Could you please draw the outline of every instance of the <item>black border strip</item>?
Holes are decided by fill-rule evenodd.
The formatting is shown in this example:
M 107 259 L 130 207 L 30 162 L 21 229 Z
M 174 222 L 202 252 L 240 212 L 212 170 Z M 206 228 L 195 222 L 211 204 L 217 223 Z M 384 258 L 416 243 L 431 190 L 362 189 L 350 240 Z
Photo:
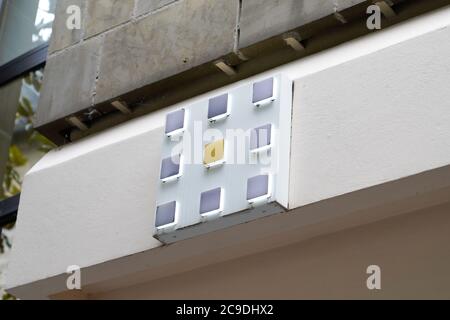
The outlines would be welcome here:
M 1 66 L 0 67 L 0 86 L 6 84 L 11 81 L 27 72 L 32 70 L 45 64 L 47 57 L 49 43 L 45 43 L 33 49 L 9 62 Z
M 15 222 L 17 217 L 18 208 L 20 199 L 20 194 L 5 200 L 1 201 L 0 202 L 0 228 L 7 225 Z

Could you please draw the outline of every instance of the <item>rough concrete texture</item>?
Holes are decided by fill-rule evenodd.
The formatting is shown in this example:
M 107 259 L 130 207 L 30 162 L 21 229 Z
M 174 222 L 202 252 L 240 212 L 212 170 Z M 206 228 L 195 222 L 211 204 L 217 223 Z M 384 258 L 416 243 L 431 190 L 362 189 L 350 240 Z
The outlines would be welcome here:
M 89 107 L 93 99 L 88 93 L 97 93 L 94 103 L 99 103 L 216 59 L 231 52 L 236 45 L 243 47 L 291 29 L 333 13 L 334 9 L 342 10 L 364 0 L 244 0 L 177 0 L 60 0 L 57 7 L 57 14 L 48 63 L 52 70 L 47 70 L 46 87 L 53 89 L 43 92 L 41 105 L 38 111 L 39 126 Z M 82 10 L 82 30 L 70 31 L 64 26 L 68 16 L 66 10 L 69 4 L 78 4 Z M 78 48 L 86 39 L 95 41 L 100 46 L 101 58 L 93 60 L 83 49 Z M 60 84 L 61 79 L 72 79 L 84 82 Z M 100 70 L 98 83 L 92 80 L 94 70 Z M 235 38 L 237 26 L 241 26 L 240 40 Z M 70 93 L 54 88 L 71 88 Z M 241 15 L 237 15 L 242 4 Z M 99 38 L 105 38 L 104 44 Z
M 99 53 L 101 38 L 96 38 L 83 43 L 59 54 L 48 60 L 45 71 L 44 83 L 42 91 L 35 123 L 38 126 L 64 117 L 91 105 L 94 91 L 97 67 L 99 60 Z
M 206 62 L 232 51 L 234 44 L 234 29 L 236 22 L 238 0 L 217 0 L 213 2 L 209 0 L 190 0 L 181 2 L 168 10 L 164 10 L 109 33 L 105 37 L 97 89 L 96 102 L 101 102 L 132 90 L 181 72 Z
M 321 18 L 331 14 L 336 10 L 342 10 L 365 1 L 366 0 L 269 0 L 245 0 L 242 4 L 242 11 L 240 23 L 241 36 L 240 37 L 240 48 L 245 47 L 268 38 Z
M 127 21 L 130 20 L 133 14 L 134 6 L 134 0 L 96 0 L 94 1 L 88 1 L 87 10 L 87 15 L 86 38 L 91 37 Z
M 51 53 L 68 47 L 78 42 L 82 39 L 82 32 L 84 25 L 85 19 L 81 15 L 81 29 L 75 29 L 69 30 L 66 25 L 67 25 L 67 21 L 71 16 L 67 13 L 67 9 L 71 6 L 78 6 L 83 14 L 85 8 L 86 0 L 60 0 L 57 5 L 56 8 L 55 20 L 53 24 L 53 29 L 54 31 L 50 42 L 49 51 Z
M 136 0 L 136 16 L 139 16 L 159 9 L 178 0 Z

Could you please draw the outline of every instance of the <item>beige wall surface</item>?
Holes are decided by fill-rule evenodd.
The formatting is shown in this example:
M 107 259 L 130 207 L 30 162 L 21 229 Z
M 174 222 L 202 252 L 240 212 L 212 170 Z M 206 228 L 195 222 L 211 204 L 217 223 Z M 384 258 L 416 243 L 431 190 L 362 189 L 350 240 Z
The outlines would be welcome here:
M 400 216 L 368 225 L 344 231 L 262 253 L 215 265 L 121 290 L 91 297 L 95 299 L 265 299 L 394 299 L 401 298 L 450 299 L 450 278 L 447 273 L 450 268 L 450 253 L 447 246 L 450 240 L 450 203 L 440 206 Z M 369 291 L 366 286 L 367 275 L 366 270 L 369 265 L 380 265 L 382 291 Z

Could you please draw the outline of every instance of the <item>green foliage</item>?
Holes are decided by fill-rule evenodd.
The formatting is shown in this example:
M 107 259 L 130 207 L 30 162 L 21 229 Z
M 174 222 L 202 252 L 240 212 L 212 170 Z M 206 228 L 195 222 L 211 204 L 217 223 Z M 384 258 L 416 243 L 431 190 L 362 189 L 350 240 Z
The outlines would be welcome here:
M 17 299 L 13 296 L 7 293 L 5 293 L 4 295 L 3 293 L 2 300 L 15 300 Z
M 19 146 L 12 144 L 9 149 L 9 157 L 6 165 L 4 178 L 0 182 L 0 200 L 11 197 L 20 193 L 21 191 L 22 179 L 17 169 L 24 166 L 28 163 L 28 159 Z M 55 147 L 53 143 L 43 136 L 34 130 L 32 121 L 34 116 L 34 112 L 31 101 L 25 97 L 22 97 L 18 104 L 16 116 L 16 120 L 22 123 L 25 123 L 25 127 L 27 135 L 27 142 L 32 148 L 41 152 L 46 153 Z M 32 85 L 37 92 L 40 91 L 42 84 L 36 72 L 32 72 L 23 79 L 25 84 Z M 4 253 L 6 248 L 11 248 L 11 243 L 7 236 L 0 232 L 0 254 Z M 12 295 L 5 293 L 2 297 L 3 300 L 16 300 Z M 10 225 L 3 228 L 9 230 L 14 227 L 14 223 Z
M 56 146 L 49 140 L 44 136 L 37 132 L 38 131 L 33 130 L 32 134 L 31 134 L 29 139 L 29 143 L 35 145 L 38 151 L 45 153 L 46 153 L 55 148 Z
M 10 162 L 13 167 L 17 167 L 24 166 L 28 161 L 22 152 L 16 145 L 12 145 L 9 149 L 9 160 Z
M 33 109 L 31 103 L 28 98 L 24 97 L 22 97 L 21 101 L 20 101 L 18 106 L 17 113 L 16 117 L 18 118 L 22 117 L 27 119 L 31 119 L 31 118 L 34 114 Z
M 32 85 L 38 93 L 39 92 L 40 92 L 42 86 L 42 82 L 40 80 L 34 72 L 30 72 L 24 79 L 24 82 L 29 85 Z
M 5 173 L 1 190 L 0 198 L 7 198 L 16 195 L 21 192 L 21 186 L 22 182 L 19 172 L 18 174 L 17 168 L 26 165 L 28 161 L 26 157 L 18 147 L 12 144 L 9 149 L 9 158 L 6 164 Z M 0 246 L 0 250 L 2 249 Z

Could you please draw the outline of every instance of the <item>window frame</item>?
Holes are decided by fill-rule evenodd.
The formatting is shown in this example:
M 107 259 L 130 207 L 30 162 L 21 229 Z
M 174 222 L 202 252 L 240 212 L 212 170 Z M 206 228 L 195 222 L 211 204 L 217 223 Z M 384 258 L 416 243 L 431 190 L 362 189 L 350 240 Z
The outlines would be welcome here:
M 28 72 L 35 70 L 44 66 L 47 58 L 48 48 L 48 44 L 44 44 L 33 49 L 9 62 L 1 66 L 0 67 L 0 86 L 4 85 Z
M 39 68 L 44 67 L 47 57 L 49 44 L 48 42 L 34 48 L 27 52 L 4 64 L 0 66 L 0 87 L 8 83 L 17 78 L 22 76 L 28 72 L 33 71 Z M 7 0 L 0 0 L 0 22 L 3 17 L 6 4 Z
M 0 86 L 6 85 L 12 81 L 25 75 L 26 73 L 34 71 L 45 66 L 47 58 L 49 43 L 45 43 L 33 49 L 0 66 Z M 0 233 L 3 226 L 16 222 L 20 198 L 20 194 L 16 195 L 16 196 L 0 201 Z M 0 22 L 5 12 L 6 0 L 0 0 Z

